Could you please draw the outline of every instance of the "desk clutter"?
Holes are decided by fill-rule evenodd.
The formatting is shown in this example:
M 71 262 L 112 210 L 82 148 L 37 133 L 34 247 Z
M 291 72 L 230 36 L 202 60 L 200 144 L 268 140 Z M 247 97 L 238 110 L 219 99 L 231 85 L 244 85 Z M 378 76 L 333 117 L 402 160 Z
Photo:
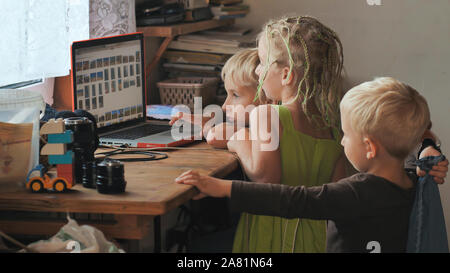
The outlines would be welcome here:
M 166 74 L 168 80 L 162 81 L 157 84 L 159 89 L 162 104 L 175 105 L 179 103 L 188 104 L 180 101 L 186 94 L 188 97 L 193 93 L 197 96 L 201 96 L 203 100 L 206 104 L 215 103 L 220 104 L 224 102 L 226 95 L 223 81 L 221 79 L 221 72 L 224 65 L 231 56 L 241 50 L 248 48 L 256 47 L 256 39 L 249 28 L 231 25 L 210 30 L 179 36 L 168 45 L 168 49 L 163 55 L 162 69 Z M 214 78 L 218 80 L 216 86 L 205 88 L 207 90 L 193 92 L 194 87 L 199 85 L 198 79 L 202 78 L 206 80 Z M 185 81 L 190 78 L 195 85 L 189 86 L 189 81 Z M 173 88 L 175 83 L 178 83 L 178 91 Z
M 137 26 L 152 26 L 167 25 L 184 22 L 195 22 L 212 19 L 221 20 L 233 18 L 244 18 L 249 11 L 249 6 L 242 4 L 243 0 L 221 0 L 217 1 L 199 0 L 178 0 L 167 3 L 162 0 L 157 0 L 155 1 L 147 1 L 136 6 L 136 20 Z
M 98 136 L 96 132 L 96 127 L 95 118 L 87 112 L 79 110 L 73 113 L 66 111 L 61 114 L 63 116 L 72 116 L 67 118 L 51 119 L 42 125 L 40 131 L 40 136 L 46 136 L 47 138 L 43 140 L 45 144 L 42 148 L 40 154 L 48 157 L 48 166 L 41 164 L 34 168 L 28 173 L 26 187 L 34 193 L 44 192 L 49 189 L 55 192 L 64 192 L 72 188 L 76 183 L 76 181 L 81 181 L 83 187 L 97 189 L 99 193 L 106 194 L 124 193 L 126 185 L 124 177 L 124 166 L 120 161 L 108 158 L 100 162 L 95 161 L 94 153 L 98 146 Z M 56 173 L 53 171 L 48 171 L 50 165 L 56 165 Z

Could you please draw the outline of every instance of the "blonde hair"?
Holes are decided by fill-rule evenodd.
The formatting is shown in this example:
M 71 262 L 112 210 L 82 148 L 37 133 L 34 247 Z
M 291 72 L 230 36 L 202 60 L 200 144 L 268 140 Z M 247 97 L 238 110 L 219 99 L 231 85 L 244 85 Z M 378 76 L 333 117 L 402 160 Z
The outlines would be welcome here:
M 258 92 L 260 92 L 264 78 L 271 64 L 275 62 L 277 65 L 290 66 L 289 77 L 292 72 L 297 86 L 297 95 L 296 100 L 301 94 L 302 100 L 302 109 L 309 119 L 316 119 L 317 117 L 308 113 L 307 104 L 312 99 L 320 114 L 320 119 L 328 126 L 340 130 L 340 119 L 339 104 L 343 94 L 341 83 L 341 75 L 343 67 L 343 51 L 342 44 L 336 33 L 313 17 L 305 16 L 298 17 L 284 17 L 278 20 L 270 21 L 264 26 L 263 30 L 258 36 L 258 42 L 265 37 L 268 48 L 267 60 L 264 75 L 260 80 Z
M 380 142 L 383 146 L 391 155 L 403 160 L 418 143 L 430 123 L 430 113 L 426 100 L 414 89 L 408 85 L 390 77 L 377 78 L 372 81 L 363 83 L 349 90 L 342 99 L 341 105 L 342 109 L 349 117 L 350 124 L 355 131 L 361 134 L 366 134 L 373 137 Z
M 258 84 L 258 76 L 255 72 L 256 68 L 259 64 L 258 52 L 256 48 L 249 49 L 244 49 L 239 51 L 229 58 L 225 64 L 222 70 L 221 75 L 223 82 L 228 77 L 236 84 L 243 86 L 249 87 L 253 87 L 256 93 L 257 88 Z M 263 93 L 258 101 L 261 103 L 265 103 L 266 99 Z

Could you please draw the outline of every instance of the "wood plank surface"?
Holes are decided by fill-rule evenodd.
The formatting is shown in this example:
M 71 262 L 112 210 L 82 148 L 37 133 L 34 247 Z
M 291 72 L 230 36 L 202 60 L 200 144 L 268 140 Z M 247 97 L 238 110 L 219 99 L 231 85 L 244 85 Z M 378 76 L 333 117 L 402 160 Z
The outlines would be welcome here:
M 125 162 L 125 178 L 127 182 L 126 192 L 122 194 L 110 195 L 100 194 L 94 189 L 86 189 L 79 183 L 66 193 L 48 193 L 34 194 L 22 187 L 12 184 L 6 184 L 0 185 L 0 210 L 17 211 L 77 212 L 82 213 L 92 213 L 144 215 L 162 215 L 186 202 L 199 192 L 192 186 L 176 184 L 173 180 L 182 173 L 190 169 L 198 170 L 202 174 L 212 175 L 216 177 L 223 177 L 230 173 L 238 167 L 238 161 L 235 155 L 225 150 L 214 149 L 204 142 L 187 145 L 184 150 L 165 150 L 169 158 L 157 161 L 139 162 Z

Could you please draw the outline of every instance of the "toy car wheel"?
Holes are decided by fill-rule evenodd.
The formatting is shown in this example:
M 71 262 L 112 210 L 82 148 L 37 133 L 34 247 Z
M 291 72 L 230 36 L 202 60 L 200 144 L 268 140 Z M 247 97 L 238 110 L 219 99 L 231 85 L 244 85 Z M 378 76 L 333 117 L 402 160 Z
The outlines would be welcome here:
M 66 183 L 62 180 L 58 180 L 54 183 L 53 188 L 56 192 L 64 192 L 67 188 Z
M 34 180 L 30 182 L 30 187 L 31 191 L 36 193 L 44 191 L 43 190 L 43 185 L 41 181 L 37 179 Z

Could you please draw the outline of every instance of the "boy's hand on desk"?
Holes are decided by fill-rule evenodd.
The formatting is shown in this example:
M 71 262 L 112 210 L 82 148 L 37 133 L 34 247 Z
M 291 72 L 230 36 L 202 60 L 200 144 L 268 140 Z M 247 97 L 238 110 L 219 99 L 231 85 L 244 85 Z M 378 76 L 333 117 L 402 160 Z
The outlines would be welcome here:
M 193 198 L 198 199 L 205 196 L 205 195 L 213 197 L 231 197 L 231 189 L 232 181 L 229 181 L 215 178 L 208 176 L 201 175 L 196 171 L 190 170 L 180 175 L 175 181 L 180 184 L 185 184 L 195 186 L 201 193 Z
M 447 158 L 446 160 L 439 162 L 437 165 L 433 166 L 431 171 L 429 171 L 429 174 L 434 177 L 435 182 L 439 184 L 443 184 L 445 182 L 445 178 L 447 174 L 449 162 Z M 435 149 L 431 146 L 430 146 L 426 148 L 420 153 L 420 158 L 422 158 L 430 156 L 440 156 L 441 154 L 440 152 Z M 426 172 L 417 167 L 417 175 L 421 176 L 425 176 Z

